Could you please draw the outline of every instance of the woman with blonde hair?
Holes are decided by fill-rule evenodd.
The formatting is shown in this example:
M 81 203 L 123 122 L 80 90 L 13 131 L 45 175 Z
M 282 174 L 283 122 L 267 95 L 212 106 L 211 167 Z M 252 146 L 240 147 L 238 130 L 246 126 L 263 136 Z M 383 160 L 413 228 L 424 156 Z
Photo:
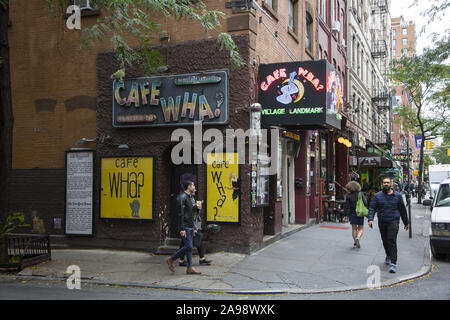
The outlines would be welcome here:
M 345 187 L 348 192 L 344 206 L 344 214 L 348 216 L 350 223 L 352 226 L 352 234 L 354 241 L 354 247 L 360 248 L 360 240 L 363 234 L 364 222 L 364 217 L 357 216 L 356 211 L 356 207 L 358 200 L 359 195 L 361 192 L 363 202 L 366 207 L 368 206 L 367 201 L 366 195 L 361 191 L 361 187 L 359 183 L 355 181 L 351 181 Z

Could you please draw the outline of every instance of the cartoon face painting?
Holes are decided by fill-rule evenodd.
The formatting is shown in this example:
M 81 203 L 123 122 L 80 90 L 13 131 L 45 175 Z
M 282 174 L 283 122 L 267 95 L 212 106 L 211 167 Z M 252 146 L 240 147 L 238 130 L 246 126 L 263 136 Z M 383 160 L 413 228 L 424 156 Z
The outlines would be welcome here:
M 292 72 L 289 79 L 285 79 L 282 83 L 283 86 L 276 92 L 280 95 L 275 99 L 281 103 L 287 105 L 298 102 L 302 98 L 304 94 L 304 86 L 299 80 L 295 78 L 297 74 L 296 72 Z

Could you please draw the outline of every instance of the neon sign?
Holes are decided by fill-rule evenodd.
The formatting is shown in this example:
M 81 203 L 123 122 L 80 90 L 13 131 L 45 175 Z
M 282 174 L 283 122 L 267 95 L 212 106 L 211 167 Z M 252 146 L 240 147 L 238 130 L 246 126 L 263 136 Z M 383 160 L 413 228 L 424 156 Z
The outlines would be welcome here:
M 305 61 L 264 64 L 259 65 L 258 85 L 259 89 L 258 100 L 262 107 L 261 120 L 264 126 L 299 126 L 320 127 L 325 126 L 340 129 L 342 117 L 339 113 L 343 104 L 343 83 L 340 75 L 327 60 Z
M 260 85 L 261 90 L 267 91 L 274 82 L 282 78 L 287 78 L 287 73 L 285 68 L 277 69 L 270 74 L 266 76 L 266 78 Z M 324 85 L 321 84 L 319 79 L 310 71 L 301 67 L 299 67 L 297 71 L 290 74 L 296 73 L 296 75 L 301 76 L 312 84 L 317 91 L 324 89 Z M 298 79 L 290 79 L 292 83 L 295 80 L 299 81 Z

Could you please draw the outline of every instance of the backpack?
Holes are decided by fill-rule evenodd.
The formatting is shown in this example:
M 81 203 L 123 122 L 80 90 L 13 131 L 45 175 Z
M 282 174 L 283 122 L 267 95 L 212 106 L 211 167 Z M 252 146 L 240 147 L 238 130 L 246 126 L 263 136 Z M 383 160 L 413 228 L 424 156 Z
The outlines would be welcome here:
M 360 191 L 358 195 L 358 200 L 356 206 L 356 215 L 359 217 L 367 217 L 368 215 L 368 210 L 366 207 L 362 198 L 362 194 Z

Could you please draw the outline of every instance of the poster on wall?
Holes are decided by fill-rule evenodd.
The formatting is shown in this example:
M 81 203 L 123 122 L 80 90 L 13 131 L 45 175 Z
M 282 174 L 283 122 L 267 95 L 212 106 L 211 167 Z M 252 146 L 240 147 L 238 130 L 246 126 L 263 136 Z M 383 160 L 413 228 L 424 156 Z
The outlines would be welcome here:
M 66 151 L 66 168 L 65 223 L 65 233 L 68 235 L 80 235 L 91 236 L 93 233 L 93 213 L 94 159 L 94 151 L 87 150 L 81 151 Z
M 206 189 L 207 193 L 206 202 L 207 222 L 214 223 L 219 222 L 240 223 L 240 175 L 238 161 L 238 153 L 207 153 L 206 180 Z
M 100 207 L 100 218 L 122 219 L 145 220 L 153 220 L 153 203 L 154 181 L 154 158 L 151 156 L 119 156 L 115 157 L 102 157 L 100 165 L 101 176 Z

